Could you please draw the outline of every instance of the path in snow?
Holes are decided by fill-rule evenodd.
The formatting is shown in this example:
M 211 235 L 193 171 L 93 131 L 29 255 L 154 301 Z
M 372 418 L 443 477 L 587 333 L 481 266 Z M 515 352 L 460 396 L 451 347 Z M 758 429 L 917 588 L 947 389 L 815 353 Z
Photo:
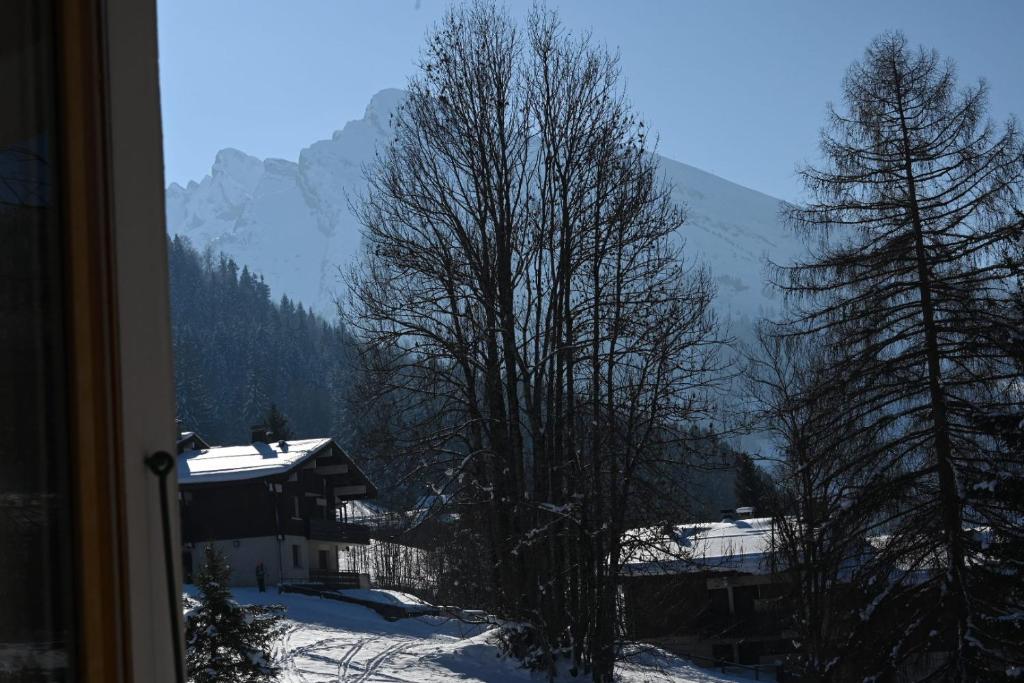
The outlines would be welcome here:
M 486 626 L 468 624 L 439 617 L 421 617 L 389 622 L 363 606 L 295 594 L 260 593 L 251 588 L 235 588 L 234 597 L 241 603 L 283 604 L 287 609 L 285 630 L 273 653 L 282 668 L 281 683 L 438 683 L 456 681 L 463 683 L 541 683 L 547 679 L 519 668 L 516 662 L 500 657 Z M 619 666 L 619 680 L 625 683 L 705 683 L 744 682 L 750 679 L 725 677 L 704 671 L 674 657 L 659 655 L 644 655 Z

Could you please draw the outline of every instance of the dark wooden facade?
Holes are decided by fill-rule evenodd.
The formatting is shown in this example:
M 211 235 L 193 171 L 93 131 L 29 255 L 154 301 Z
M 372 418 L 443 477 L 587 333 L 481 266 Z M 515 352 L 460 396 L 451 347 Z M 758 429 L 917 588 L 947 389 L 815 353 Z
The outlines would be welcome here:
M 688 572 L 625 576 L 621 577 L 625 624 L 629 638 L 652 643 L 675 653 L 692 657 L 701 665 L 733 663 L 750 667 L 782 665 L 788 668 L 799 638 L 794 626 L 797 615 L 792 599 L 795 584 L 792 575 L 784 571 L 759 573 L 704 571 L 696 568 Z M 916 605 L 934 604 L 941 598 L 935 585 L 908 590 L 905 602 L 889 602 L 876 613 L 873 628 L 859 632 L 854 641 L 869 649 L 885 649 L 891 642 L 890 631 L 882 625 L 900 623 L 900 611 L 917 611 Z M 947 657 L 947 641 L 942 640 L 954 629 L 952 623 L 935 627 L 944 635 L 932 639 L 926 628 L 912 635 L 904 645 L 920 653 L 901 665 L 899 675 L 918 681 L 931 672 Z M 867 596 L 838 590 L 832 601 L 834 615 L 829 625 L 835 632 L 852 634 L 862 624 L 858 611 L 870 601 Z M 873 671 L 862 666 L 856 657 L 833 670 L 832 681 L 861 681 L 870 677 Z M 907 577 L 912 586 L 917 579 Z
M 195 432 L 184 432 L 179 434 L 177 441 L 177 453 L 180 454 L 188 451 L 204 449 L 209 449 L 210 445 Z
M 310 570 L 337 570 L 336 548 L 351 545 L 363 545 L 370 542 L 370 527 L 343 521 L 339 510 L 344 501 L 377 497 L 377 490 L 346 453 L 331 440 L 303 460 L 286 469 L 259 476 L 245 474 L 217 481 L 184 481 L 179 484 L 181 532 L 186 579 L 200 556 L 198 549 L 210 543 L 223 547 L 253 548 L 251 539 L 273 539 L 279 547 L 272 553 L 264 544 L 261 556 L 271 565 L 267 568 L 279 579 L 296 578 L 295 571 L 300 569 L 306 576 Z M 295 564 L 291 563 L 289 549 L 280 545 L 286 539 L 289 546 L 299 543 Z M 239 567 L 239 572 L 249 572 L 249 567 Z M 268 558 L 283 554 L 284 560 Z
M 792 639 L 796 633 L 791 629 L 792 611 L 785 598 L 790 588 L 785 575 L 695 571 L 686 573 L 622 577 L 622 586 L 625 609 L 624 620 L 631 638 L 654 643 L 668 650 L 702 659 L 751 665 L 780 662 L 793 650 Z
M 369 527 L 337 521 L 337 508 L 345 500 L 373 498 L 378 494 L 375 487 L 336 444 L 330 442 L 326 447 L 290 470 L 276 475 L 242 480 L 180 485 L 182 542 L 195 544 L 208 541 L 266 536 L 287 535 L 343 543 L 368 543 Z M 339 489 L 346 492 L 335 495 Z

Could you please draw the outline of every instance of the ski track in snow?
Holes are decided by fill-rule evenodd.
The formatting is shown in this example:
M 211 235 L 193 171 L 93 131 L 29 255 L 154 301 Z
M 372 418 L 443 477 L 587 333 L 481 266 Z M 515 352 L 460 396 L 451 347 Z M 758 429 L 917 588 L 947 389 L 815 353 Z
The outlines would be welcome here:
M 395 656 L 400 653 L 407 644 L 405 641 L 397 644 L 386 647 L 379 653 L 365 663 L 363 667 L 363 673 L 355 679 L 356 683 L 366 683 L 372 680 L 378 672 L 382 672 L 384 666 Z M 350 683 L 346 680 L 340 680 L 340 683 Z
M 369 639 L 365 639 L 358 642 L 350 647 L 341 660 L 338 665 L 338 670 L 337 681 L 347 681 L 352 660 L 359 652 Z
M 259 593 L 247 588 L 238 588 L 233 593 L 241 603 L 283 603 L 287 609 L 282 633 L 273 650 L 283 683 L 420 683 L 467 678 L 453 673 L 449 677 L 432 672 L 426 676 L 418 664 L 419 656 L 406 657 L 406 650 L 425 646 L 429 649 L 453 645 L 462 639 L 466 627 L 438 618 L 407 619 L 400 622 L 388 622 L 375 613 L 361 606 L 291 594 Z M 481 628 L 473 628 L 469 635 L 477 635 Z
M 287 651 L 281 650 L 282 680 L 288 683 L 321 683 L 327 681 L 331 683 L 374 683 L 391 681 L 402 683 L 420 683 L 418 679 L 401 677 L 389 669 L 389 664 L 406 649 L 420 643 L 415 639 L 403 639 L 398 642 L 392 642 L 384 636 L 359 638 L 355 632 L 317 640 L 307 645 L 294 647 Z M 294 623 L 289 630 L 289 635 L 303 628 Z M 325 678 L 328 669 L 333 672 Z
M 287 610 L 282 633 L 273 650 L 274 660 L 281 670 L 280 681 L 284 683 L 442 683 L 456 681 L 463 683 L 544 683 L 547 677 L 529 673 L 513 661 L 499 656 L 484 627 L 436 617 L 421 617 L 389 622 L 363 606 L 295 594 L 260 593 L 250 588 L 235 588 L 234 597 L 242 604 L 283 604 Z M 706 683 L 745 682 L 753 679 L 733 678 L 697 668 L 682 660 L 664 654 L 641 657 L 617 667 L 617 680 L 622 683 Z M 590 679 L 561 677 L 558 683 L 573 683 Z

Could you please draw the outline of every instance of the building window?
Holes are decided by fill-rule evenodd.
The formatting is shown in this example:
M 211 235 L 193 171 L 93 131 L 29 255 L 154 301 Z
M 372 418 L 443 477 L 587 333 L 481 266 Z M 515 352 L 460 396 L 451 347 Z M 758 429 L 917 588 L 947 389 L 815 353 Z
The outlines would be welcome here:
M 760 663 L 760 659 L 763 652 L 763 647 L 764 643 L 759 641 L 746 641 L 737 644 L 738 656 L 738 663 L 746 665 L 756 665 Z
M 302 568 L 301 559 L 301 549 L 299 545 L 293 543 L 292 548 L 292 553 L 293 567 L 298 568 Z
M 293 499 L 293 518 L 297 519 L 301 519 L 300 500 L 298 496 L 294 496 Z
M 744 616 L 753 614 L 755 611 L 755 602 L 759 594 L 757 585 L 751 586 L 739 586 L 733 588 L 734 614 Z
M 718 615 L 726 615 L 731 613 L 728 588 L 716 588 L 708 591 L 711 612 Z
M 189 549 L 185 549 L 182 554 L 183 579 L 185 584 L 191 584 L 193 581 L 193 562 L 192 551 Z
M 730 663 L 735 661 L 732 644 L 724 643 L 712 644 L 712 656 L 716 665 L 721 665 L 725 663 Z

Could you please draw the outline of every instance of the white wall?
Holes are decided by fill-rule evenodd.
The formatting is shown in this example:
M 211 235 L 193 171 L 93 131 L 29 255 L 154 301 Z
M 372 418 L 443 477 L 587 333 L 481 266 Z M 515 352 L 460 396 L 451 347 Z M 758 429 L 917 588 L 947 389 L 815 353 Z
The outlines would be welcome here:
M 351 570 L 343 565 L 339 570 L 339 553 L 349 546 L 328 542 L 308 540 L 301 536 L 286 536 L 280 543 L 275 535 L 237 539 L 213 541 L 211 545 L 224 556 L 232 570 L 231 586 L 256 586 L 255 567 L 262 560 L 266 573 L 266 586 L 275 586 L 283 577 L 287 580 L 308 580 L 310 570 L 319 570 L 319 550 L 326 550 L 328 558 L 328 571 Z M 191 548 L 193 580 L 202 566 L 206 543 L 200 543 Z M 292 545 L 298 545 L 301 567 L 294 567 Z M 370 584 L 369 574 L 363 574 L 360 578 L 360 586 L 367 589 Z
M 327 553 L 327 564 L 326 571 L 335 572 L 339 572 L 338 553 L 341 546 L 331 542 L 309 540 L 309 568 L 313 570 L 317 570 L 321 569 L 319 562 L 319 554 L 321 550 Z
M 307 579 L 310 566 L 310 556 L 307 539 L 300 536 L 285 536 L 284 540 L 278 541 L 277 536 L 262 536 L 211 542 L 215 549 L 223 554 L 232 570 L 231 586 L 256 586 L 255 568 L 258 562 L 262 561 L 266 572 L 266 586 L 274 586 L 281 580 L 282 574 L 285 579 Z M 192 550 L 193 578 L 202 566 L 206 544 L 195 544 Z M 292 545 L 298 545 L 302 567 L 297 568 L 293 566 Z

